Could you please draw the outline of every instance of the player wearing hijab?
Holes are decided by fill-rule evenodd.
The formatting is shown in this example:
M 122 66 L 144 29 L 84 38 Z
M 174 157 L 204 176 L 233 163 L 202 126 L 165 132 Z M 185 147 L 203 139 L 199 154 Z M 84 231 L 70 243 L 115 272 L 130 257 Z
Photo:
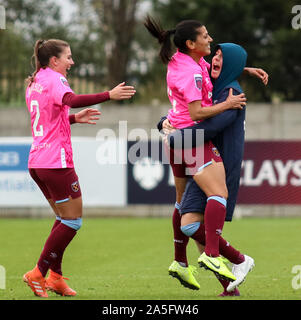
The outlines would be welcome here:
M 164 30 L 149 17 L 145 20 L 145 26 L 152 35 L 157 38 L 161 46 L 160 56 L 163 62 L 168 64 L 167 79 L 168 93 L 173 109 L 169 110 L 168 118 L 173 127 L 182 128 L 192 125 L 197 121 L 206 119 L 232 108 L 241 109 L 246 101 L 244 94 L 233 96 L 230 92 L 225 102 L 212 106 L 212 85 L 208 73 L 208 66 L 202 57 L 210 54 L 210 44 L 212 40 L 203 24 L 197 21 L 189 20 L 182 21 L 173 30 Z M 207 196 L 207 203 L 205 215 L 206 240 L 205 253 L 202 257 L 202 263 L 222 277 L 234 281 L 235 277 L 228 269 L 219 255 L 219 239 L 223 227 L 226 210 L 226 200 L 228 195 L 224 169 L 222 160 L 214 145 L 210 141 L 203 144 L 201 150 L 203 158 L 196 156 L 197 149 L 192 149 L 192 155 L 195 161 L 193 165 L 188 166 L 189 159 L 183 159 L 186 167 L 190 167 L 190 173 L 199 186 Z M 174 43 L 178 51 L 171 57 L 171 43 L 170 39 L 173 34 Z M 198 225 L 193 225 L 194 236 L 198 234 Z M 179 157 L 175 153 L 171 152 L 171 157 Z M 177 191 L 178 180 L 175 179 Z M 178 178 L 175 172 L 174 176 Z
M 197 138 L 196 140 L 197 130 L 204 129 L 204 140 L 212 140 L 217 147 L 223 160 L 226 172 L 226 180 L 229 193 L 227 204 L 227 208 L 226 221 L 231 221 L 235 207 L 239 186 L 241 166 L 243 157 L 244 143 L 245 109 L 240 110 L 229 110 L 212 118 L 206 120 L 184 130 L 177 130 L 168 136 L 171 147 L 182 142 L 185 147 L 185 136 L 189 130 L 190 145 L 196 147 Z M 241 46 L 231 43 L 219 44 L 215 49 L 215 54 L 212 60 L 211 77 L 212 75 L 214 85 L 213 94 L 214 103 L 221 103 L 228 95 L 229 90 L 232 89 L 235 94 L 240 94 L 242 90 L 237 80 L 244 68 L 247 54 Z M 203 214 L 206 206 L 206 196 L 191 178 L 187 184 L 185 192 L 183 196 L 180 210 L 182 214 L 188 213 L 192 216 L 194 215 Z M 254 267 L 254 260 L 250 257 L 246 255 L 239 262 L 235 256 L 233 256 L 234 251 L 227 257 L 233 264 L 232 272 L 236 276 L 236 280 L 230 283 L 226 281 L 221 281 L 225 290 L 222 295 L 238 295 L 237 286 L 243 282 L 247 274 Z M 263 81 L 267 85 L 268 76 L 265 73 Z M 227 251 L 232 247 L 229 244 Z M 203 237 L 203 245 L 205 241 Z

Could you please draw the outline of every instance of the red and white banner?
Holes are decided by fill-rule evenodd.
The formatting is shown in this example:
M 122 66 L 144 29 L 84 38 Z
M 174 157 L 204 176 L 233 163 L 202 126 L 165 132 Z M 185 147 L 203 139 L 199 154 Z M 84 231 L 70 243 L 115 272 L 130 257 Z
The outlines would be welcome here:
M 238 196 L 238 204 L 293 204 L 291 205 L 301 204 L 301 141 L 248 141 L 245 145 L 244 160 L 241 175 L 241 184 Z

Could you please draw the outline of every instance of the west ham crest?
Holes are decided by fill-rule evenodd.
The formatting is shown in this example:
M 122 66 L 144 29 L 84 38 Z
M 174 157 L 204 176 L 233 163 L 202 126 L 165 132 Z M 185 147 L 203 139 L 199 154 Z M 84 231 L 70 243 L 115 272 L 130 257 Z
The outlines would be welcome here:
M 212 148 L 212 152 L 217 156 L 219 157 L 220 155 L 219 150 L 218 152 L 217 148 L 213 147 L 215 148 Z
M 79 190 L 79 185 L 78 181 L 77 181 L 73 183 L 72 182 L 71 187 L 74 192 L 78 192 Z

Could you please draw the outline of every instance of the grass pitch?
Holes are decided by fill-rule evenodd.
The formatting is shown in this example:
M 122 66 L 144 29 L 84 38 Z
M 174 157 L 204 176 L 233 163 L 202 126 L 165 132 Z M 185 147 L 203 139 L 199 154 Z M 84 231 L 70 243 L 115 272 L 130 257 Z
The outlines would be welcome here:
M 86 218 L 81 229 L 65 252 L 63 267 L 64 275 L 70 278 L 69 285 L 77 291 L 78 295 L 72 299 L 58 296 L 54 293 L 49 293 L 49 300 L 195 300 L 229 299 L 234 300 L 299 300 L 301 296 L 301 285 L 299 279 L 300 289 L 293 288 L 292 281 L 298 275 L 291 272 L 295 265 L 301 265 L 300 244 L 301 218 L 253 218 L 238 220 L 225 224 L 223 235 L 233 246 L 253 257 L 256 265 L 240 288 L 241 297 L 220 298 L 216 296 L 223 291 L 219 283 L 211 272 L 200 269 L 196 277 L 201 285 L 200 291 L 193 291 L 181 286 L 178 281 L 168 275 L 168 268 L 173 259 L 173 243 L 171 219 L 165 218 Z M 35 265 L 54 220 L 48 219 L 0 219 L 0 264 L 6 269 L 6 289 L 0 289 L 0 300 L 28 300 L 37 299 L 22 281 L 22 275 Z M 188 255 L 190 263 L 197 266 L 198 251 L 191 240 L 188 246 Z

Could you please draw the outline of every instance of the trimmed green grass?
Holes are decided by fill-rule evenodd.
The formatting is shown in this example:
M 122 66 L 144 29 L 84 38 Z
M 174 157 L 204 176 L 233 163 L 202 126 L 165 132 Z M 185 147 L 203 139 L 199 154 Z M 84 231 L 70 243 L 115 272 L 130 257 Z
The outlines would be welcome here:
M 301 265 L 300 244 L 301 219 L 293 218 L 256 219 L 254 218 L 238 220 L 225 224 L 223 235 L 231 244 L 254 258 L 256 266 L 240 289 L 241 297 L 221 298 L 216 297 L 222 290 L 220 284 L 210 272 L 200 268 L 197 277 L 202 289 L 195 292 L 181 286 L 177 280 L 169 276 L 167 270 L 173 259 L 173 243 L 171 218 L 86 218 L 81 229 L 66 251 L 63 264 L 64 275 L 70 278 L 69 285 L 77 291 L 78 295 L 71 299 L 94 300 L 203 300 L 224 299 L 239 300 L 243 299 L 260 300 L 301 299 L 301 290 L 292 289 L 292 279 L 297 275 L 292 273 L 293 265 Z M 0 264 L 6 268 L 6 290 L 0 289 L 0 300 L 37 299 L 22 281 L 22 275 L 34 267 L 53 223 L 51 219 L 0 219 Z M 188 251 L 190 263 L 197 266 L 198 253 L 194 242 L 190 241 Z M 69 299 L 49 293 L 49 300 Z

